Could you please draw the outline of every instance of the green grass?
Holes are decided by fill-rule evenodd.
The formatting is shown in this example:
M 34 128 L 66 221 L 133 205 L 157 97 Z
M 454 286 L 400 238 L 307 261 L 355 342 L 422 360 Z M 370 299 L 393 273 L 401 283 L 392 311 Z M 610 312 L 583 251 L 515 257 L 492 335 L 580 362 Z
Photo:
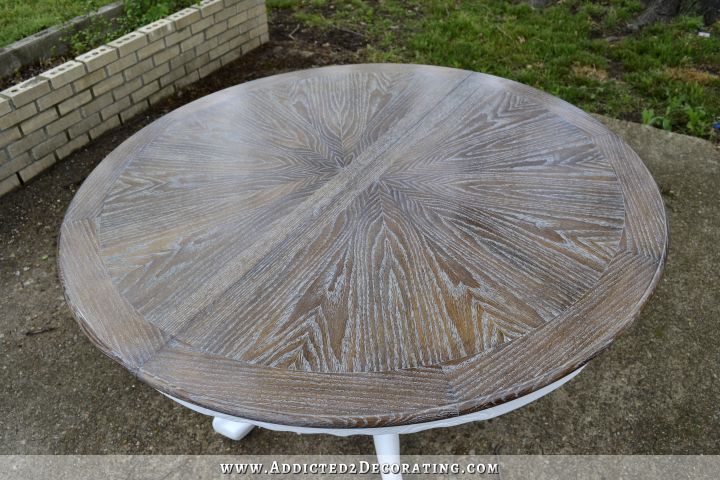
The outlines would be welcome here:
M 59 25 L 77 16 L 89 13 L 117 0 L 0 0 L 0 47 L 4 46 L 49 27 Z M 119 28 L 110 33 L 108 29 L 108 22 L 99 18 L 86 29 L 69 37 L 73 54 L 77 55 L 97 46 L 188 6 L 200 0 L 124 0 L 125 14 L 119 21 Z
M 670 24 L 656 24 L 631 34 L 626 26 L 644 7 L 638 0 L 566 0 L 537 11 L 524 3 L 494 0 L 479 1 L 403 0 L 362 1 L 358 0 L 269 0 L 268 5 L 273 8 L 292 8 L 296 19 L 318 28 L 340 28 L 364 32 L 369 44 L 364 53 L 367 61 L 406 62 L 442 65 L 484 72 L 516 80 L 554 94 L 586 110 L 628 120 L 641 121 L 666 129 L 706 138 L 713 137 L 712 123 L 720 120 L 720 23 L 711 27 L 712 38 L 698 37 L 698 30 L 706 30 L 700 17 L 679 17 Z
M 89 12 L 88 4 L 83 0 L 0 0 L 0 47 L 4 46 L 47 28 L 60 24 L 76 16 L 85 14 Z M 114 0 L 98 0 L 98 7 L 111 3 Z

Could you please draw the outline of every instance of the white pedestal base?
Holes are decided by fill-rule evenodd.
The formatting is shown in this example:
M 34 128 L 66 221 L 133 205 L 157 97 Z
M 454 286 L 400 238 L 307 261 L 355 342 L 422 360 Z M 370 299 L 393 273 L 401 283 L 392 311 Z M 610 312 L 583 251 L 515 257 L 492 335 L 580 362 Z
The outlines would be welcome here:
M 377 458 L 380 465 L 400 465 L 400 451 L 399 434 L 384 434 L 382 435 L 374 435 L 373 437 Z M 401 474 L 389 473 L 382 473 L 382 480 L 402 480 Z M 392 470 L 388 470 L 388 472 L 392 472 Z
M 254 425 L 249 423 L 237 422 L 218 417 L 214 417 L 212 424 L 214 430 L 218 433 L 233 440 L 239 440 L 245 437 L 254 427 Z
M 275 431 L 285 431 L 314 434 L 321 433 L 340 436 L 359 435 L 372 435 L 374 440 L 376 452 L 379 464 L 400 464 L 399 434 L 407 434 L 434 428 L 448 427 L 474 421 L 486 420 L 507 413 L 530 403 L 558 388 L 576 376 L 585 367 L 583 366 L 553 383 L 524 396 L 490 408 L 469 414 L 451 418 L 423 423 L 388 427 L 333 429 L 335 428 L 298 427 L 255 421 L 249 421 L 210 410 L 165 394 L 176 402 L 201 414 L 213 416 L 213 427 L 216 432 L 234 440 L 239 440 L 246 436 L 254 426 L 258 426 Z M 383 480 L 402 480 L 401 474 L 382 474 Z

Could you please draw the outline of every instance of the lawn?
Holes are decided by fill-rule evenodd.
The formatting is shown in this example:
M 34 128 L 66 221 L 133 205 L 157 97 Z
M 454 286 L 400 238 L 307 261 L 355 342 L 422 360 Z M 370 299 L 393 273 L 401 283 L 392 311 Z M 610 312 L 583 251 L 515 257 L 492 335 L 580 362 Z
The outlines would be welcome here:
M 705 138 L 720 138 L 713 124 L 720 122 L 720 23 L 706 28 L 699 16 L 680 16 L 670 23 L 657 23 L 635 33 L 627 26 L 643 9 L 643 2 L 636 0 L 556 0 L 544 9 L 534 9 L 523 2 L 496 0 L 267 0 L 270 9 L 290 9 L 298 23 L 324 30 L 337 30 L 362 37 L 367 46 L 362 51 L 362 60 L 381 62 L 408 62 L 451 66 L 503 76 L 534 86 L 558 96 L 586 110 Z M 112 0 L 0 0 L 0 46 L 97 8 Z M 196 2 L 192 0 L 125 0 L 127 12 L 115 37 Z M 75 55 L 110 40 L 101 24 L 70 39 Z M 701 30 L 710 33 L 709 38 L 697 35 Z
M 554 94 L 586 110 L 705 138 L 718 138 L 712 125 L 720 120 L 720 23 L 705 28 L 701 17 L 682 16 L 667 24 L 657 23 L 634 33 L 627 25 L 643 10 L 643 3 L 636 0 L 562 0 L 537 10 L 524 3 L 503 1 L 383 0 L 372 1 L 350 0 L 268 0 L 271 9 L 291 9 L 297 22 L 323 29 L 337 29 L 363 36 L 368 44 L 361 54 L 368 61 L 408 62 L 449 66 L 483 72 L 510 78 Z M 710 38 L 698 36 L 699 31 L 711 32 Z
M 6 45 L 47 28 L 61 24 L 77 16 L 86 14 L 117 0 L 0 0 L 0 48 Z M 69 37 L 73 55 L 77 55 L 144 25 L 171 14 L 200 0 L 124 0 L 125 15 L 120 19 L 118 29 L 108 33 L 107 22 L 97 21 L 91 24 L 87 31 Z
M 92 10 L 113 2 L 114 0 L 95 0 L 91 2 L 87 0 L 0 0 L 0 47 L 4 46 L 18 40 L 47 28 L 60 24 L 74 17 L 85 14 Z

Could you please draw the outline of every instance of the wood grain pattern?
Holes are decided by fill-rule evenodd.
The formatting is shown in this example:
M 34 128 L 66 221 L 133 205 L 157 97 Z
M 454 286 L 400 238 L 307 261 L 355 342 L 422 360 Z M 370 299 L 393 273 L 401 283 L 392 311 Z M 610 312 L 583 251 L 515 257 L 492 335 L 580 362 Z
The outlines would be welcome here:
M 95 170 L 79 191 L 68 212 L 60 240 L 60 269 L 68 300 L 84 330 L 101 349 L 157 389 L 192 403 L 239 417 L 289 425 L 344 428 L 409 424 L 456 416 L 516 398 L 555 381 L 594 357 L 631 323 L 657 283 L 665 258 L 668 226 L 656 184 L 635 153 L 601 124 L 569 104 L 526 86 L 492 76 L 445 68 L 407 65 L 359 65 L 298 72 L 250 82 L 201 99 L 162 118 L 124 143 Z

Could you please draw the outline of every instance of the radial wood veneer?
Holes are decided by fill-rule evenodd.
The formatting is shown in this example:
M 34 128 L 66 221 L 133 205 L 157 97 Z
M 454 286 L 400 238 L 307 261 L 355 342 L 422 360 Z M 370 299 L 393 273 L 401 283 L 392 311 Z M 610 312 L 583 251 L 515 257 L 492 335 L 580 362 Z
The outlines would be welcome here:
M 656 285 L 665 259 L 667 231 L 663 202 L 654 181 L 635 152 L 602 125 L 573 106 L 527 86 L 488 75 L 438 67 L 403 65 L 360 65 L 316 69 L 266 78 L 221 91 L 174 111 L 137 133 L 109 155 L 85 181 L 69 208 L 61 230 L 59 264 L 68 302 L 85 333 L 101 350 L 150 385 L 177 398 L 236 417 L 287 425 L 340 428 L 402 425 L 467 414 L 524 395 L 561 378 L 598 354 L 632 322 Z

